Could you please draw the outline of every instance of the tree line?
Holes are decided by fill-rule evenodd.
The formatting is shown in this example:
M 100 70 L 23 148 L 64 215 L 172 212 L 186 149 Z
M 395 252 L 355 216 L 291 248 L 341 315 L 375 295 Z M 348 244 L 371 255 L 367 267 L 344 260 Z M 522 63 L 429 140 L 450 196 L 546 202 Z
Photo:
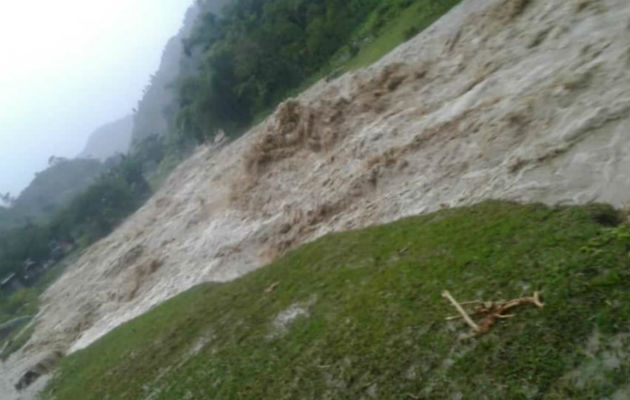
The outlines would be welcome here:
M 267 111 L 285 97 L 292 90 L 326 66 L 336 51 L 346 44 L 352 33 L 376 7 L 385 3 L 411 3 L 409 0 L 235 0 L 225 8 L 221 17 L 209 12 L 201 15 L 192 33 L 184 42 L 185 52 L 189 55 L 200 53 L 202 61 L 197 74 L 181 79 L 178 83 L 179 108 L 177 112 L 177 124 L 180 134 L 202 141 L 222 130 L 233 138 L 249 126 L 256 116 Z

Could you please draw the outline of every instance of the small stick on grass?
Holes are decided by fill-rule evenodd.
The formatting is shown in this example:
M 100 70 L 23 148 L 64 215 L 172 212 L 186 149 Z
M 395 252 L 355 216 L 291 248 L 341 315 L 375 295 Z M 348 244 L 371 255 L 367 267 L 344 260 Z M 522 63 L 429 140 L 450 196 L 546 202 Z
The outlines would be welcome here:
M 540 293 L 537 291 L 535 291 L 533 296 L 529 297 L 524 297 L 511 300 L 502 304 L 501 309 L 501 313 L 511 308 L 513 308 L 523 304 L 533 304 L 540 309 L 544 308 L 544 304 L 540 300 Z
M 442 296 L 449 300 L 469 326 L 476 332 L 479 332 L 480 330 L 479 326 L 472 320 L 468 314 L 456 300 L 452 296 L 447 290 L 442 291 Z
M 442 296 L 448 299 L 457 310 L 467 323 L 474 331 L 470 334 L 465 336 L 463 339 L 467 339 L 478 336 L 488 332 L 491 328 L 498 320 L 511 318 L 515 316 L 514 314 L 503 314 L 508 310 L 524 304 L 532 304 L 541 309 L 545 306 L 540 299 L 540 293 L 536 291 L 531 297 L 524 297 L 513 299 L 509 301 L 491 302 L 480 302 L 475 311 L 475 315 L 482 315 L 486 316 L 477 323 L 473 321 L 461 305 L 465 303 L 458 303 L 447 290 L 442 292 Z M 448 316 L 445 320 L 451 320 L 459 317 Z
M 464 305 L 477 304 L 483 303 L 483 301 L 481 300 L 475 300 L 473 301 L 469 301 L 459 302 L 460 305 Z

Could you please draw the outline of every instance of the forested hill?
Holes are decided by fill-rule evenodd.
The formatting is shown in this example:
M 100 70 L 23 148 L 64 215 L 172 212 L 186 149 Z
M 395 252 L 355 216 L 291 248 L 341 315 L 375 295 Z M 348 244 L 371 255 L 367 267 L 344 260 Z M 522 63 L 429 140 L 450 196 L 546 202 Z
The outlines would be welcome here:
M 183 37 L 196 17 L 197 13 L 197 7 L 193 5 L 187 12 L 183 27 L 180 32 L 168 41 L 163 52 L 160 65 L 156 73 L 150 77 L 150 82 L 145 89 L 143 96 L 139 102 L 133 120 L 134 121 L 132 138 L 133 142 L 137 143 L 153 135 L 164 136 L 172 125 L 170 116 L 175 100 L 175 94 L 171 86 L 175 81 L 180 72 L 180 63 L 183 54 L 182 43 Z
M 232 136 L 239 133 L 254 120 L 256 116 L 268 110 L 309 78 L 332 64 L 334 56 L 345 57 L 337 52 L 343 47 L 347 48 L 350 56 L 357 53 L 361 44 L 350 40 L 353 33 L 377 7 L 383 8 L 378 14 L 385 19 L 389 11 L 407 8 L 414 1 L 402 0 L 271 0 L 263 2 L 252 0 L 235 0 L 225 9 L 223 17 L 204 11 L 195 25 L 191 35 L 185 42 L 185 52 L 190 55 L 200 50 L 203 54 L 203 62 L 197 75 L 183 78 L 179 83 L 179 108 L 177 118 L 177 127 L 181 133 L 201 141 L 222 129 Z M 374 25 L 372 30 L 375 34 L 380 26 Z
M 151 78 L 134 116 L 133 143 L 137 146 L 151 136 L 169 138 L 164 142 L 202 142 L 223 131 L 232 137 L 239 135 L 282 100 L 319 78 L 372 62 L 402 41 L 412 36 L 459 1 L 452 0 L 199 0 L 188 10 L 182 29 L 166 46 L 159 69 Z M 409 15 L 407 19 L 400 19 L 400 15 Z
M 137 144 L 154 135 L 162 137 L 175 130 L 175 113 L 177 108 L 176 83 L 181 76 L 187 76 L 195 73 L 200 63 L 199 57 L 184 57 L 183 40 L 190 35 L 200 13 L 205 12 L 220 13 L 221 8 L 231 0 L 214 0 L 201 3 L 197 2 L 187 10 L 182 27 L 179 32 L 168 41 L 164 49 L 159 67 L 152 76 L 138 104 L 133 120 L 134 122 L 132 140 Z

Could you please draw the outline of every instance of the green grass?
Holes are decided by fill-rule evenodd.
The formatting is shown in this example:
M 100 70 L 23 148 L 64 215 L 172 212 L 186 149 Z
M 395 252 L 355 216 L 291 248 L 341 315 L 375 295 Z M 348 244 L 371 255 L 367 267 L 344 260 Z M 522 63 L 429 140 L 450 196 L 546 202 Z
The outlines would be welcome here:
M 474 207 L 447 210 L 362 230 L 331 234 L 293 251 L 271 264 L 230 283 L 201 285 L 166 302 L 146 314 L 118 328 L 94 344 L 64 359 L 41 398 L 70 399 L 391 399 L 581 399 L 604 398 L 628 386 L 630 335 L 630 270 L 628 225 L 618 225 L 615 211 L 603 206 L 555 208 L 487 201 Z M 439 294 L 446 288 L 459 300 L 483 299 L 490 300 L 508 299 L 542 291 L 546 307 L 541 311 L 530 305 L 517 310 L 514 318 L 500 322 L 488 335 L 463 342 L 457 337 L 469 331 L 461 321 L 444 321 L 454 310 Z M 281 329 L 273 323 L 278 314 L 297 306 L 306 312 Z M 265 290 L 277 282 L 275 291 Z
M 385 22 L 379 22 L 379 16 L 384 11 L 379 9 L 372 14 L 366 23 L 355 35 L 355 41 L 369 41 L 366 45 L 362 46 L 356 55 L 340 66 L 342 70 L 352 70 L 369 65 L 378 60 L 400 44 L 414 36 L 428 27 L 462 0 L 444 0 L 440 1 L 430 0 L 407 1 L 409 6 L 396 12 L 394 16 Z M 370 32 L 378 32 L 370 41 Z M 383 24 L 379 29 L 374 27 Z

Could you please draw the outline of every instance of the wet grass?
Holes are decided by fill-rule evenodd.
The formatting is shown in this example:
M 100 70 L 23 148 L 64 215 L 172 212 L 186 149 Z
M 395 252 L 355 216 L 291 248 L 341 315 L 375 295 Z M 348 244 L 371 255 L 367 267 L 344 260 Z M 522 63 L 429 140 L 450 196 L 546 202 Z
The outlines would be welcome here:
M 70 399 L 397 399 L 586 399 L 611 397 L 629 387 L 630 309 L 630 234 L 613 209 L 605 206 L 556 208 L 487 201 L 476 206 L 442 211 L 361 230 L 328 235 L 289 253 L 269 265 L 232 282 L 199 286 L 166 302 L 146 314 L 114 330 L 93 345 L 64 359 L 41 398 Z M 529 305 L 517 310 L 514 318 L 500 322 L 487 335 L 463 342 L 457 336 L 469 330 L 461 321 L 444 321 L 454 310 L 439 294 L 446 288 L 459 300 L 483 299 L 490 300 L 509 299 L 541 291 L 546 305 L 542 312 Z M 278 325 L 277 316 L 290 309 L 302 311 L 294 319 Z
M 408 4 L 408 6 L 397 10 L 378 10 L 370 16 L 366 23 L 355 35 L 358 41 L 366 42 L 355 55 L 340 67 L 344 70 L 352 70 L 367 66 L 378 60 L 399 45 L 424 30 L 462 0 L 417 0 L 415 1 L 399 1 L 400 4 Z M 389 18 L 384 17 L 388 12 L 396 15 Z M 370 32 L 378 32 L 371 36 Z

